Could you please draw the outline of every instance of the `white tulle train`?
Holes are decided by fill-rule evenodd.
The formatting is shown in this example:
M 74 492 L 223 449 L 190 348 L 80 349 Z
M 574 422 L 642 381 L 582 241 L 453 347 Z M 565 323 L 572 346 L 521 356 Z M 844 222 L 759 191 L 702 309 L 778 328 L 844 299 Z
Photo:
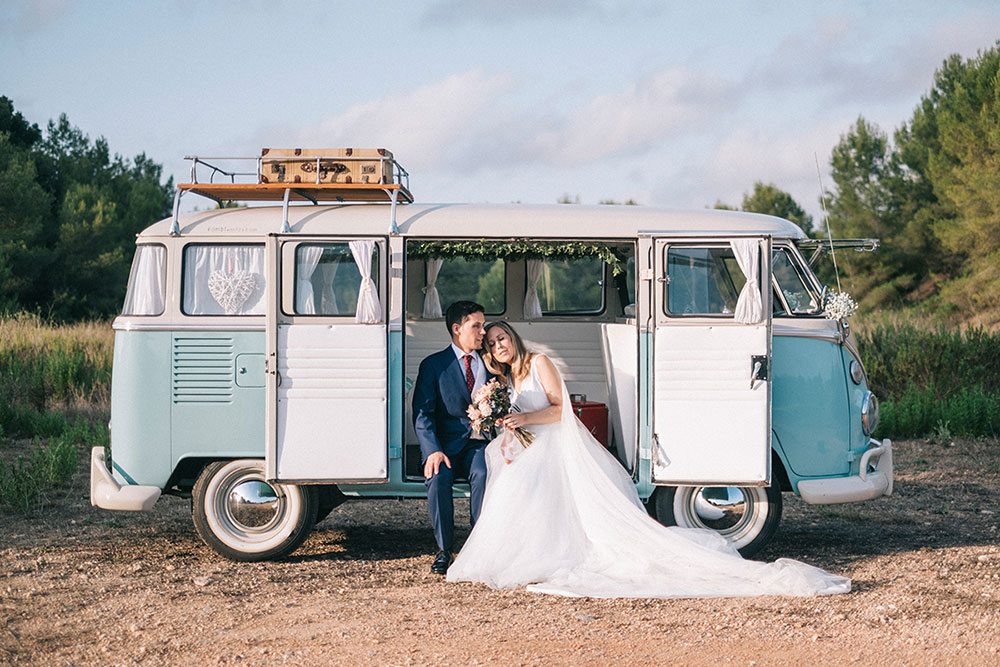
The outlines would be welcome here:
M 664 527 L 646 514 L 631 479 L 615 458 L 593 438 L 571 410 L 564 385 L 562 421 L 531 428 L 537 438 L 508 465 L 501 454 L 499 438 L 487 447 L 488 482 L 480 518 L 447 575 L 447 580 L 481 582 L 495 588 L 527 587 L 531 591 L 569 596 L 606 597 L 740 597 L 766 595 L 813 596 L 850 592 L 851 580 L 788 558 L 766 563 L 743 559 L 726 540 L 712 531 Z M 525 413 L 548 405 L 534 365 L 514 403 Z

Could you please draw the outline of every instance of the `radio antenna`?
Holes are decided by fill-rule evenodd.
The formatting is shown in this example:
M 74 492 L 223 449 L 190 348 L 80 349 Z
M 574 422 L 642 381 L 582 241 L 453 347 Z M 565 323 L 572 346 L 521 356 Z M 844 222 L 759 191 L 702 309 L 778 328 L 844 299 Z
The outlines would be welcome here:
M 830 252 L 833 262 L 838 292 L 842 292 L 839 275 L 830 225 L 828 212 L 825 200 L 825 192 L 823 184 L 821 172 L 818 160 L 818 156 L 814 151 L 814 156 L 821 194 L 820 199 L 823 211 L 826 230 L 830 247 Z

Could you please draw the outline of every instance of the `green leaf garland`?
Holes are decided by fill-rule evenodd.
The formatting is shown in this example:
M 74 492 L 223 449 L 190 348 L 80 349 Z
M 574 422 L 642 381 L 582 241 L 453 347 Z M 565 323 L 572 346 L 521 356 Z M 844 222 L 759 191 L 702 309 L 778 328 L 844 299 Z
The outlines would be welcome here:
M 407 246 L 407 257 L 419 259 L 460 257 L 465 259 L 480 260 L 504 259 L 509 260 L 534 259 L 549 259 L 558 260 L 588 257 L 598 257 L 610 267 L 613 275 L 618 275 L 624 271 L 627 258 L 626 252 L 605 243 L 572 241 L 547 242 L 516 239 L 504 240 L 428 241 L 410 241 Z

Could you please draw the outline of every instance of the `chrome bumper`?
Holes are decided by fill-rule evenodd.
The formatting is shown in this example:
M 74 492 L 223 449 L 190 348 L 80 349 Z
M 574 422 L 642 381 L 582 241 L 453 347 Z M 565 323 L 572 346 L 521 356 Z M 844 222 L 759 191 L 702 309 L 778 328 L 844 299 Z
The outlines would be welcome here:
M 884 495 L 891 495 L 893 488 L 893 470 L 892 443 L 888 438 L 880 442 L 872 440 L 875 445 L 862 454 L 858 476 L 799 481 L 798 491 L 803 500 L 810 504 L 830 504 L 856 502 L 872 499 Z M 875 469 L 869 472 L 868 468 L 873 458 Z
M 162 492 L 158 487 L 150 486 L 132 485 L 120 486 L 106 467 L 104 447 L 93 447 L 91 454 L 91 471 L 90 478 L 91 500 L 92 505 L 105 509 L 112 510 L 145 511 L 151 510 Z

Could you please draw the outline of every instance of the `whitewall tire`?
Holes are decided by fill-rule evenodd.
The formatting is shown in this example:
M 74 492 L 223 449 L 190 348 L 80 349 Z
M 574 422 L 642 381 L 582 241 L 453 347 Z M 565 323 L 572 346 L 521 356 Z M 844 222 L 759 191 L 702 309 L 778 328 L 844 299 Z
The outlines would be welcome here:
M 210 463 L 201 473 L 193 489 L 193 519 L 198 534 L 213 550 L 232 560 L 248 562 L 278 558 L 291 552 L 305 540 L 316 521 L 317 505 L 316 491 L 313 487 L 267 483 L 264 472 L 264 462 L 257 458 Z
M 664 525 L 714 530 L 731 542 L 745 558 L 751 556 L 761 549 L 773 536 L 780 522 L 782 507 L 781 493 L 776 485 L 765 487 L 660 487 L 655 490 L 652 500 L 655 518 Z

